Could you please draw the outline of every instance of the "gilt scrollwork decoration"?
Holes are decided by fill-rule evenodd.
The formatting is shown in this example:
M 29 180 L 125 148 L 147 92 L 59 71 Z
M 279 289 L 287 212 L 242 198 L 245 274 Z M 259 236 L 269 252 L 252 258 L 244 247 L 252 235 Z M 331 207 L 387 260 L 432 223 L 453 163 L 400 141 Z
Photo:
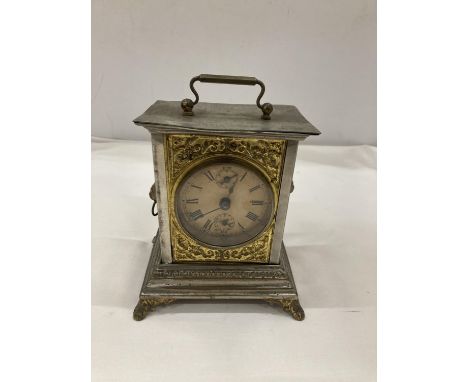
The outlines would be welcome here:
M 175 262 L 207 261 L 220 262 L 239 262 L 268 263 L 275 223 L 274 218 L 266 229 L 255 240 L 235 248 L 225 248 L 205 246 L 191 237 L 182 229 L 173 211 L 176 183 L 194 164 L 220 157 L 226 156 L 246 161 L 261 171 L 267 178 L 273 189 L 276 203 L 280 191 L 282 170 L 286 148 L 286 141 L 282 140 L 212 136 L 204 136 L 184 134 L 175 134 L 166 137 L 165 150 L 166 154 L 168 197 L 170 208 L 170 227 L 171 233 L 172 255 Z

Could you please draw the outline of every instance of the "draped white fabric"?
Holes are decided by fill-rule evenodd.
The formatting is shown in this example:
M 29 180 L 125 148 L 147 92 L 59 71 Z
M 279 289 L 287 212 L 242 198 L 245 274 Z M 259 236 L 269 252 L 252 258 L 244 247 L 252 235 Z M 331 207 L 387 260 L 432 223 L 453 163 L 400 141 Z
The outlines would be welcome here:
M 151 215 L 151 201 L 148 194 L 153 178 L 151 146 L 149 142 L 111 140 L 94 138 L 92 146 L 92 361 L 93 381 L 205 381 L 272 381 L 363 382 L 375 380 L 376 353 L 376 148 L 369 146 L 324 146 L 300 145 L 294 178 L 295 189 L 291 196 L 284 238 L 306 319 L 298 323 L 278 308 L 262 303 L 178 303 L 161 308 L 140 322 L 133 321 L 132 315 L 151 250 L 151 241 L 157 230 L 157 219 Z

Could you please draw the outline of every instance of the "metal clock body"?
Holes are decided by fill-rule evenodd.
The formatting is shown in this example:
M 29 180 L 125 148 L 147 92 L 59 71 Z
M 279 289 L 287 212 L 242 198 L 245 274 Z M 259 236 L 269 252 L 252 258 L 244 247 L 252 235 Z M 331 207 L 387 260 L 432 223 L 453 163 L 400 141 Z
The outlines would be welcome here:
M 133 122 L 144 127 L 151 133 L 155 181 L 149 196 L 157 203 L 158 231 L 153 241 L 153 249 L 134 315 L 135 320 L 141 320 L 156 306 L 187 299 L 255 299 L 279 304 L 298 321 L 304 318 L 285 248 L 282 241 L 290 192 L 293 188 L 292 179 L 299 140 L 321 133 L 303 117 L 294 106 L 259 103 L 265 91 L 264 83 L 252 77 L 201 75 L 190 80 L 190 87 L 195 95 L 195 101 L 184 99 L 181 103 L 170 101 L 158 101 Z M 198 103 L 199 97 L 194 87 L 196 81 L 204 82 L 243 85 L 260 85 L 261 91 L 255 105 Z M 261 119 L 257 107 L 261 109 Z

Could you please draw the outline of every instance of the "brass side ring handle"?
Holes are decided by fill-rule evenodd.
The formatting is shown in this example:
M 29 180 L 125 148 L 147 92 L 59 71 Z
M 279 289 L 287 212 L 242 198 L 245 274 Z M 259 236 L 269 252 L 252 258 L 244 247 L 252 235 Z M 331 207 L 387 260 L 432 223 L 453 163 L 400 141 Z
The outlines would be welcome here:
M 152 201 L 153 199 L 153 203 L 151 211 L 153 216 L 158 216 L 158 212 L 155 212 L 155 208 L 157 203 L 155 183 L 154 182 L 150 189 L 149 196 Z
M 251 85 L 249 86 L 259 85 L 261 89 L 256 101 L 256 105 L 263 111 L 262 119 L 269 120 L 273 109 L 273 105 L 269 103 L 260 104 L 260 101 L 265 92 L 265 86 L 263 82 L 253 77 L 220 75 L 202 74 L 192 78 L 190 82 L 190 88 L 195 96 L 195 102 L 187 98 L 181 101 L 181 106 L 183 110 L 183 115 L 188 116 L 193 116 L 193 107 L 199 102 L 199 96 L 193 85 L 196 81 L 208 83 L 243 85 Z

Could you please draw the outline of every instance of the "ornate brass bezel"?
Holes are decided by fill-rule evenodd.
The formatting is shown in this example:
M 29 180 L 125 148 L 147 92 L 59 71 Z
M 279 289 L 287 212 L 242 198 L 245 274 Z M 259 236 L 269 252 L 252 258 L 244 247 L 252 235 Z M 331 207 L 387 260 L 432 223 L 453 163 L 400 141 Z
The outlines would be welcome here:
M 277 209 L 286 144 L 285 140 L 209 136 L 182 134 L 166 135 L 165 145 L 168 201 L 172 254 L 173 262 L 241 262 L 268 263 L 269 259 Z M 238 246 L 228 247 L 217 247 L 208 245 L 199 241 L 184 230 L 177 218 L 175 211 L 175 197 L 178 185 L 187 173 L 204 162 L 224 158 L 246 162 L 262 173 L 268 181 L 274 193 L 274 207 L 271 221 L 260 234 L 251 240 Z

